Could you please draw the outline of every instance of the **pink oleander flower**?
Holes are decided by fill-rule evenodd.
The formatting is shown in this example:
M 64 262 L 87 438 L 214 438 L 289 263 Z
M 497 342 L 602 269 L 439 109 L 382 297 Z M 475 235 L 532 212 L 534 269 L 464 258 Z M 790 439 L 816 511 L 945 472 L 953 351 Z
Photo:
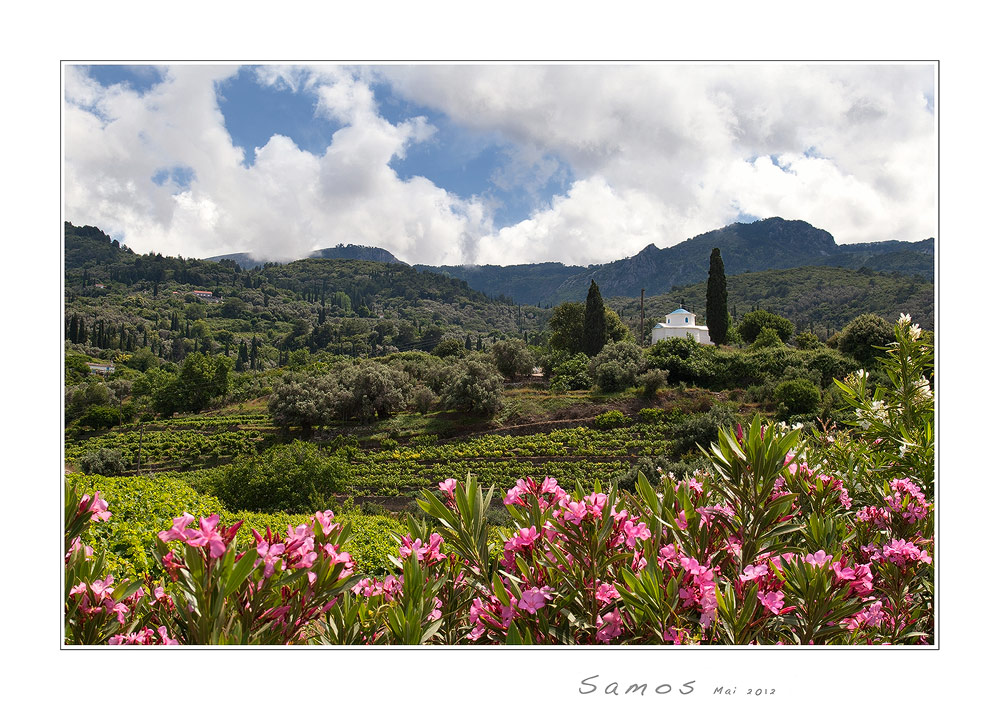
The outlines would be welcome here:
M 76 553 L 82 549 L 86 559 L 90 559 L 93 555 L 94 552 L 92 547 L 83 543 L 80 536 L 76 536 L 71 542 L 70 549 L 64 557 L 68 561 L 72 554 Z
M 504 504 L 526 506 L 526 502 L 520 497 L 525 491 L 522 480 L 518 480 L 514 488 L 511 488 L 507 493 L 503 500 Z
M 617 608 L 603 615 L 599 615 L 597 621 L 597 628 L 596 639 L 600 642 L 607 644 L 613 639 L 622 634 L 622 618 Z
M 738 579 L 743 582 L 755 580 L 759 578 L 768 576 L 770 572 L 769 567 L 765 564 L 747 565 Z
M 82 496 L 77 512 L 80 514 L 87 512 L 91 513 L 90 520 L 95 521 L 101 520 L 106 521 L 110 518 L 111 514 L 107 509 L 109 504 L 104 500 L 100 498 L 100 491 L 96 491 L 93 496 L 86 494 Z
M 219 520 L 219 514 L 214 514 L 206 518 L 199 519 L 199 529 L 186 529 L 185 534 L 185 543 L 191 546 L 202 547 L 208 547 L 211 558 L 219 558 L 225 553 L 226 547 L 222 534 L 216 530 Z
M 664 642 L 669 642 L 675 645 L 682 645 L 687 636 L 685 630 L 681 629 L 679 630 L 673 627 L 669 627 L 664 631 L 663 636 Z
M 822 549 L 813 554 L 806 555 L 804 559 L 806 563 L 821 567 L 831 560 L 832 556 L 827 554 Z
M 336 546 L 329 544 L 325 544 L 323 550 L 327 557 L 332 567 L 338 564 L 343 564 L 343 568 L 339 576 L 341 579 L 346 578 L 352 575 L 355 564 L 349 552 L 339 552 Z
M 596 598 L 602 605 L 607 605 L 621 597 L 614 585 L 609 583 L 601 583 L 596 591 Z
M 530 614 L 534 614 L 544 606 L 547 599 L 552 599 L 550 594 L 551 588 L 546 586 L 541 588 L 533 587 L 522 592 L 522 596 L 518 602 L 517 607 L 525 610 Z
M 842 621 L 847 629 L 853 631 L 867 626 L 877 627 L 881 625 L 885 620 L 887 616 L 883 610 L 881 601 L 874 601 L 864 609 L 852 616 Z
M 840 562 L 833 562 L 832 568 L 838 581 L 853 581 L 856 577 L 856 573 L 855 569 L 848 567 Z
M 519 529 L 516 535 L 511 540 L 514 547 L 531 548 L 536 540 L 541 537 L 534 525 L 529 528 L 523 528 Z
M 442 615 L 441 607 L 443 606 L 443 602 L 439 598 L 435 597 L 432 602 L 434 608 L 430 612 L 426 621 L 431 622 L 435 620 L 440 619 Z
M 631 549 L 636 549 L 636 542 L 651 538 L 651 532 L 644 522 L 636 523 L 628 519 L 624 524 L 625 543 Z
M 439 491 L 444 492 L 447 500 L 454 501 L 457 482 L 455 478 L 448 478 L 438 484 Z
M 332 511 L 328 510 L 323 512 L 317 511 L 315 514 L 316 521 L 320 524 L 324 536 L 328 536 L 331 532 L 340 528 L 339 524 L 334 522 L 333 519 L 335 515 Z
M 678 527 L 682 530 L 686 530 L 688 526 L 688 523 L 685 510 L 679 510 L 676 515 L 676 520 Z
M 932 561 L 926 550 L 920 550 L 914 543 L 898 539 L 894 539 L 889 542 L 891 543 L 882 549 L 882 558 L 901 567 L 905 566 L 907 562 L 912 562 L 931 563 Z
M 600 518 L 604 507 L 607 501 L 607 496 L 603 493 L 594 493 L 584 497 L 584 501 L 587 506 L 587 510 L 595 516 L 595 517 Z
M 774 614 L 779 614 L 784 605 L 783 599 L 784 595 L 782 591 L 771 591 L 773 592 L 758 593 L 757 597 L 761 604 Z
M 94 596 L 95 602 L 101 602 L 110 598 L 113 590 L 111 585 L 114 580 L 113 575 L 109 575 L 102 579 L 95 580 L 89 587 Z
M 188 526 L 195 520 L 193 516 L 186 512 L 180 517 L 174 518 L 172 527 L 168 530 L 158 532 L 158 536 L 162 542 L 167 543 L 174 540 L 185 540 Z
M 565 504 L 565 508 L 561 513 L 566 520 L 578 526 L 588 514 L 588 510 L 586 504 L 582 502 L 573 501 L 569 501 Z
M 551 496 L 551 503 L 554 504 L 559 503 L 567 498 L 567 494 L 562 488 L 558 486 L 558 481 L 554 478 L 546 477 L 543 481 L 541 487 L 541 494 Z
M 420 561 L 424 559 L 428 547 L 422 543 L 421 539 L 413 540 L 411 536 L 408 534 L 402 537 L 402 542 L 399 548 L 400 559 L 406 559 L 412 554 L 416 554 L 417 560 Z
M 280 542 L 276 543 L 270 543 L 261 537 L 257 530 L 251 529 L 252 534 L 256 541 L 256 550 L 261 561 L 265 566 L 263 577 L 268 578 L 275 572 L 276 568 L 281 569 L 283 565 L 281 560 L 286 548 L 285 544 Z
M 177 640 L 169 638 L 166 627 L 164 626 L 159 626 L 157 631 L 161 639 L 161 644 L 166 645 L 178 645 L 179 643 Z
M 678 554 L 675 545 L 671 543 L 661 548 L 658 553 L 657 563 L 660 569 L 663 569 L 667 561 L 676 559 Z

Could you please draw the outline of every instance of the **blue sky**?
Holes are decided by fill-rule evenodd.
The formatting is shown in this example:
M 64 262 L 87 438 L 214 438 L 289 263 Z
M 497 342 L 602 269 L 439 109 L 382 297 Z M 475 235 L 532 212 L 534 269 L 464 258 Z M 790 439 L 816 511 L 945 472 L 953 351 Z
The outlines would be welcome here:
M 586 265 L 631 255 L 652 242 L 663 248 L 715 227 L 775 215 L 808 221 L 831 232 L 839 243 L 933 236 L 936 224 L 936 139 L 933 66 L 680 65 L 598 66 L 184 66 L 67 65 L 65 76 L 66 215 L 76 223 L 101 225 L 135 249 L 196 256 L 247 251 L 275 259 L 289 259 L 341 241 L 382 246 L 412 263 L 512 263 L 553 260 Z

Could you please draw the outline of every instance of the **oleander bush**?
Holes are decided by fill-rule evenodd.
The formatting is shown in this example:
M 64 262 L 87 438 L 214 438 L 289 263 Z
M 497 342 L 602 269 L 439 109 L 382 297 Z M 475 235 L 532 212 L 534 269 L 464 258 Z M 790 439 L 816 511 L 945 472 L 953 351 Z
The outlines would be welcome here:
M 91 540 L 91 532 L 115 521 L 114 507 L 99 492 L 80 494 L 81 480 L 68 480 L 65 513 L 67 644 L 321 644 L 922 645 L 934 643 L 934 443 L 933 348 L 903 316 L 882 359 L 890 386 L 873 383 L 864 370 L 836 383 L 853 415 L 847 428 L 819 431 L 754 420 L 718 429 L 715 442 L 701 451 L 711 467 L 682 479 L 637 477 L 634 493 L 600 485 L 563 488 L 557 480 L 521 478 L 502 497 L 511 525 L 498 527 L 490 516 L 496 485 L 486 490 L 470 475 L 464 483 L 448 478 L 416 499 L 426 518 L 408 517 L 384 577 L 359 572 L 351 526 L 329 509 L 301 519 L 286 516 L 287 527 L 260 529 L 218 512 L 199 517 L 187 511 L 160 526 L 150 551 L 161 575 L 127 580 L 109 571 L 106 545 Z

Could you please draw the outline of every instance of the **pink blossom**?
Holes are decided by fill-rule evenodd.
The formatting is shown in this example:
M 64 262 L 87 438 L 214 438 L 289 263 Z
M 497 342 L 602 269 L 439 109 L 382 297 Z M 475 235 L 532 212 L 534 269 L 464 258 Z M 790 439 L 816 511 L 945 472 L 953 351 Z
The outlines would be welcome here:
M 347 578 L 352 574 L 355 564 L 349 552 L 339 552 L 334 544 L 325 544 L 323 550 L 327 557 L 331 566 L 342 564 L 343 568 L 339 575 L 339 578 Z
M 587 507 L 583 502 L 570 501 L 565 504 L 565 508 L 562 512 L 566 520 L 574 524 L 579 525 L 588 514 Z
M 219 558 L 224 554 L 226 547 L 223 537 L 216 529 L 219 519 L 218 513 L 206 518 L 199 519 L 199 529 L 186 529 L 185 534 L 186 543 L 191 546 L 202 547 L 208 547 L 210 556 L 214 558 Z
M 833 558 L 831 555 L 827 555 L 822 549 L 813 554 L 809 554 L 805 556 L 805 562 L 819 567 L 824 565 Z
M 100 491 L 96 491 L 93 496 L 86 494 L 82 497 L 77 512 L 80 514 L 87 512 L 91 513 L 90 520 L 95 521 L 101 520 L 106 521 L 110 518 L 111 514 L 107 509 L 109 504 L 104 500 L 100 498 Z
M 674 544 L 668 544 L 659 550 L 657 562 L 660 569 L 662 569 L 667 561 L 676 559 L 678 553 Z
M 756 580 L 757 579 L 768 575 L 770 571 L 766 563 L 746 566 L 739 578 L 743 582 Z
M 534 614 L 545 605 L 545 601 L 552 598 L 550 594 L 551 588 L 546 586 L 541 588 L 533 587 L 529 590 L 523 591 L 520 599 L 517 604 L 518 608 L 524 609 L 530 614 Z
M 651 537 L 651 533 L 645 522 L 636 523 L 628 519 L 624 525 L 624 531 L 626 538 L 626 543 L 629 548 L 634 549 L 637 541 L 645 540 Z
M 587 505 L 587 510 L 595 516 L 595 517 L 600 518 L 604 507 L 607 501 L 607 496 L 603 493 L 594 493 L 584 497 L 584 501 Z
M 324 536 L 328 536 L 333 530 L 340 528 L 339 524 L 333 522 L 334 512 L 327 510 L 323 512 L 315 511 L 315 518 L 320 525 Z
M 455 497 L 455 493 L 457 482 L 455 478 L 448 478 L 438 484 L 439 491 L 444 492 L 448 500 L 453 501 Z
M 597 622 L 598 631 L 597 629 L 596 639 L 600 642 L 607 644 L 613 639 L 622 634 L 622 620 L 618 608 L 598 617 Z
M 531 548 L 534 543 L 540 536 L 534 525 L 529 528 L 521 528 L 512 540 L 515 547 Z
M 609 604 L 616 599 L 620 598 L 620 595 L 614 585 L 609 583 L 601 583 L 596 591 L 596 599 L 600 602 L 605 605 Z
M 158 535 L 161 541 L 165 543 L 175 540 L 186 540 L 186 528 L 195 520 L 193 516 L 186 512 L 180 517 L 174 518 L 172 527 L 168 530 L 159 532 Z
M 784 595 L 782 591 L 768 591 L 770 592 L 758 593 L 757 597 L 761 604 L 774 614 L 779 614 L 784 605 L 783 599 Z

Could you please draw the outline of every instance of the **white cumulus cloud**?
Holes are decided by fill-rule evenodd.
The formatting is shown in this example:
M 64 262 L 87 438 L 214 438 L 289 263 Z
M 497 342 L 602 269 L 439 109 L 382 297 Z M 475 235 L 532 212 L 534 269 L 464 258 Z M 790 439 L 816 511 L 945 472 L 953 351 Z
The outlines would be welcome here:
M 236 74 L 236 67 L 181 65 L 162 69 L 163 80 L 142 94 L 126 86 L 101 87 L 80 67 L 66 66 L 64 124 L 65 216 L 74 223 L 98 225 L 140 251 L 201 256 L 242 251 L 285 261 L 316 248 L 343 242 L 378 245 L 413 263 L 511 263 L 553 260 L 583 264 L 619 259 L 651 243 L 663 247 L 730 222 L 739 214 L 803 219 L 832 233 L 838 242 L 926 238 L 936 230 L 936 132 L 933 113 L 934 75 L 929 65 L 651 65 L 508 65 L 339 67 L 255 66 L 257 82 L 311 95 L 317 114 L 340 124 L 319 155 L 299 148 L 290 138 L 274 134 L 261 149 L 243 150 L 233 144 L 218 104 L 217 85 Z M 455 124 L 509 144 L 490 180 L 498 190 L 521 189 L 534 199 L 553 174 L 571 174 L 564 192 L 542 200 L 527 218 L 501 228 L 493 220 L 494 200 L 458 195 L 418 175 L 402 180 L 390 165 L 419 145 L 432 143 L 439 131 L 422 115 L 391 123 L 379 113 L 374 83 L 387 81 L 396 96 L 444 114 Z

